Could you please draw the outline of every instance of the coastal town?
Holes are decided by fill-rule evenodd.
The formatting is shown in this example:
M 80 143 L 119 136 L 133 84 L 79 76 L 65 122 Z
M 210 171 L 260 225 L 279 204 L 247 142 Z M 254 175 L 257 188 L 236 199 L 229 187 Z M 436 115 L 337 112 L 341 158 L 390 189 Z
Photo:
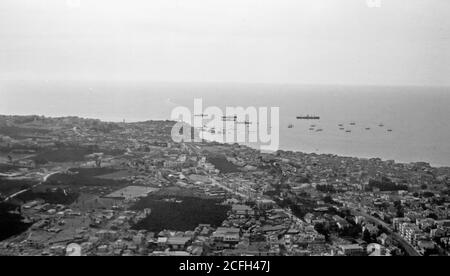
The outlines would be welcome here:
M 0 116 L 0 255 L 29 255 L 176 256 L 423 256 L 450 255 L 450 167 L 433 167 L 424 162 L 398 163 L 392 160 L 370 159 L 323 154 L 282 151 L 267 153 L 243 145 L 208 142 L 175 143 L 171 138 L 172 121 L 151 121 L 132 123 L 114 123 L 76 117 L 51 118 L 40 116 Z

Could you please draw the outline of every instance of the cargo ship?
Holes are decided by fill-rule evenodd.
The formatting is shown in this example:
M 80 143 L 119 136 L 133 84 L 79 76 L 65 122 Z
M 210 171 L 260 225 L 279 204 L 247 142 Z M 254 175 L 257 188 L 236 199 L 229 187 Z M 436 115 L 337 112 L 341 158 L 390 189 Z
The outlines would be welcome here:
M 222 116 L 222 121 L 236 121 L 237 119 L 237 115 L 233 116 Z
M 315 116 L 308 115 L 304 116 L 297 116 L 296 118 L 300 120 L 319 120 L 320 118 L 319 116 Z

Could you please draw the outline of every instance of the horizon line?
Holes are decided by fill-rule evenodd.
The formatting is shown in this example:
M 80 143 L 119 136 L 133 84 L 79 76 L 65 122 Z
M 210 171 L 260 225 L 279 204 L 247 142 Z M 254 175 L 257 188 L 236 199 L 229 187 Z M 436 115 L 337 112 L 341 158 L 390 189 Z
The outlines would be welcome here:
M 110 79 L 33 79 L 0 79 L 0 83 L 5 82 L 14 83 L 18 82 L 23 83 L 46 83 L 50 84 L 52 83 L 71 82 L 80 83 L 99 82 L 122 83 L 142 83 L 160 85 L 180 85 L 184 84 L 195 85 L 210 85 L 214 84 L 231 85 L 257 85 L 280 86 L 304 86 L 327 87 L 378 87 L 391 88 L 400 87 L 423 88 L 450 88 L 450 84 L 445 85 L 437 84 L 416 84 L 398 83 L 386 84 L 368 83 L 364 84 L 354 83 L 323 83 L 301 82 L 275 82 L 253 81 L 232 81 L 210 80 L 197 81 L 193 80 L 160 80 L 132 79 L 115 79 Z

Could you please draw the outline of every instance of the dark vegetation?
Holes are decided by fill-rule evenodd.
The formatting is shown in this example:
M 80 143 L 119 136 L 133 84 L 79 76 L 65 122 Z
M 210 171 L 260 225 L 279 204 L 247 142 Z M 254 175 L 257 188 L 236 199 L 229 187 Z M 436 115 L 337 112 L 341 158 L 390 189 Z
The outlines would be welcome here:
M 222 173 L 229 173 L 238 172 L 240 171 L 238 166 L 235 165 L 229 161 L 223 156 L 219 155 L 210 155 L 212 156 L 208 156 L 207 161 L 214 165 L 216 169 L 217 169 Z
M 38 154 L 32 158 L 37 164 L 46 164 L 49 162 L 70 162 L 85 161 L 86 157 L 85 156 L 93 153 L 94 151 L 92 149 L 84 148 L 57 148 L 59 149 L 45 151 Z
M 0 134 L 5 135 L 3 136 L 8 136 L 15 139 L 21 139 L 30 137 L 35 136 L 41 136 L 49 133 L 51 131 L 46 129 L 33 128 L 29 128 L 13 126 L 0 126 Z
M 392 191 L 407 190 L 408 188 L 406 185 L 398 184 L 394 182 L 392 182 L 392 180 L 386 177 L 383 177 L 379 180 L 373 180 L 373 179 L 369 181 L 369 188 L 377 188 L 381 190 L 379 191 Z
M 86 156 L 93 153 L 100 152 L 110 155 L 118 155 L 124 152 L 120 150 L 112 150 L 100 149 L 95 144 L 91 146 L 82 147 L 68 146 L 61 146 L 56 149 L 51 149 L 42 151 L 32 158 L 36 163 L 41 164 L 45 164 L 49 162 L 72 162 L 85 161 L 87 160 Z
M 164 230 L 171 230 L 182 231 L 193 230 L 200 224 L 210 224 L 215 227 L 220 226 L 227 216 L 228 206 L 220 205 L 218 200 L 193 197 L 176 197 L 177 200 L 183 201 L 180 203 L 164 201 L 168 197 L 160 196 L 150 195 L 147 197 L 142 199 L 133 206 L 132 209 L 137 210 L 141 210 L 145 208 L 151 208 L 151 214 L 136 224 L 133 228 L 136 229 L 144 229 L 151 231 L 158 232 Z
M 37 183 L 35 181 L 29 180 L 9 179 L 0 177 L 0 195 L 5 196 L 5 197 L 15 193 L 21 190 L 26 189 Z
M 15 235 L 17 235 L 27 230 L 31 224 L 26 223 L 22 222 L 23 217 L 17 212 L 20 208 L 18 205 L 16 205 L 4 202 L 0 202 L 0 241 Z
M 14 171 L 20 168 L 20 167 L 8 164 L 0 164 L 0 173 L 6 173 Z

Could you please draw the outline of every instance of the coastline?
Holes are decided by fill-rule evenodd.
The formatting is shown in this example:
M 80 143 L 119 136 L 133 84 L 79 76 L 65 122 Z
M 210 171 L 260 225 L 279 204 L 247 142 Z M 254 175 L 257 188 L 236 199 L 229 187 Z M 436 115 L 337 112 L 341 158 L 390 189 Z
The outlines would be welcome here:
M 425 163 L 430 165 L 430 167 L 435 168 L 446 169 L 446 168 L 450 169 L 450 165 L 446 165 L 436 164 L 432 162 L 422 161 L 403 161 L 392 159 L 388 159 L 378 156 L 369 157 L 365 156 L 347 155 L 325 152 L 308 152 L 295 149 L 291 150 L 291 149 L 280 148 L 276 151 L 261 151 L 258 145 L 254 146 L 251 146 L 245 143 L 238 143 L 239 145 L 247 147 L 254 150 L 260 151 L 261 153 L 265 153 L 275 155 L 277 151 L 285 152 L 289 152 L 302 154 L 322 156 L 331 156 L 348 159 L 368 160 L 375 159 L 379 159 L 384 162 L 393 161 L 397 164 L 404 164 Z M 226 144 L 230 145 L 234 143 L 222 143 L 212 140 L 205 140 L 205 141 L 217 143 L 222 144 Z
M 426 163 L 430 165 L 430 167 L 437 168 L 450 168 L 450 164 L 446 165 L 428 161 L 421 160 L 409 161 L 394 159 L 385 158 L 381 156 L 370 156 L 346 155 L 328 152 L 309 152 L 296 149 L 291 149 L 279 147 L 277 151 L 292 152 L 296 153 L 313 155 L 334 156 L 342 158 L 353 159 L 367 160 L 374 159 L 379 159 L 383 161 L 393 161 L 398 164 Z M 80 120 L 84 120 L 97 121 L 102 123 L 115 124 L 120 125 L 125 123 L 122 122 L 112 121 L 108 121 L 96 118 L 78 116 L 74 115 L 70 116 L 65 116 L 57 117 L 31 114 L 29 115 L 12 115 L 0 114 L 0 118 L 5 117 L 41 117 L 49 119 L 62 119 L 66 118 L 71 119 L 75 118 Z M 126 122 L 125 124 L 144 124 L 150 122 L 171 122 L 175 123 L 177 122 L 170 119 L 150 119 L 148 120 L 142 120 L 130 122 Z M 259 150 L 258 145 L 254 146 L 251 146 L 245 143 L 238 143 L 239 145 L 244 146 L 250 148 L 254 150 Z M 262 151 L 263 153 L 276 154 L 276 151 L 268 152 L 270 151 Z M 221 142 L 218 142 L 204 139 L 205 141 L 219 143 Z M 224 144 L 233 144 L 231 143 L 221 143 Z M 200 131 L 200 133 L 204 131 Z

